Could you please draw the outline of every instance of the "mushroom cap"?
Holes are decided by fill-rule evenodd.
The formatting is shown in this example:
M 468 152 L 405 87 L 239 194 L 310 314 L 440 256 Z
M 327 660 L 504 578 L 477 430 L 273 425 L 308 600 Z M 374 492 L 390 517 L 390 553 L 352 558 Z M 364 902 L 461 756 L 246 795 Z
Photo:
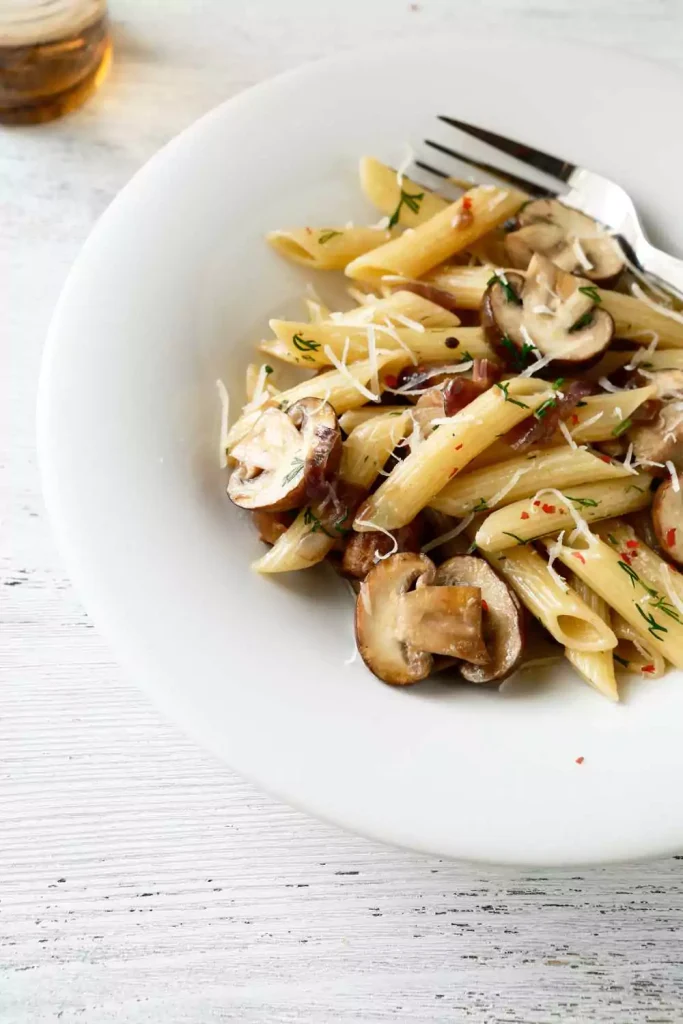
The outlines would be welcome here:
M 274 408 L 265 409 L 251 431 L 231 450 L 231 456 L 237 463 L 228 483 L 228 495 L 236 505 L 253 510 L 285 511 L 301 507 L 309 496 L 316 496 L 324 482 L 337 470 L 341 456 L 341 433 L 333 407 L 317 398 L 305 398 L 293 404 L 287 412 Z
M 598 360 L 613 338 L 615 325 L 610 314 L 594 302 L 594 288 L 589 280 L 563 271 L 545 256 L 534 253 L 524 279 L 513 273 L 507 275 L 507 283 L 499 279 L 490 283 L 482 300 L 482 319 L 489 339 L 499 352 L 518 370 L 514 348 L 521 354 L 525 343 L 533 343 L 542 355 L 552 357 L 556 369 L 569 370 L 578 366 L 585 367 Z
M 361 533 L 351 532 L 346 542 L 341 564 L 343 574 L 363 580 L 376 564 L 379 556 L 386 556 L 393 546 L 391 538 L 383 532 L 375 531 Z M 398 552 L 419 552 L 423 533 L 423 518 L 419 516 L 410 523 L 391 532 L 396 542 Z
M 540 199 L 528 203 L 521 209 L 517 217 L 518 230 L 507 235 L 506 246 L 512 265 L 519 269 L 526 269 L 534 253 L 540 253 L 551 259 L 555 265 L 568 272 L 580 274 L 594 282 L 613 283 L 625 266 L 624 258 L 615 240 L 604 231 L 597 221 L 583 213 L 573 209 L 554 199 Z
M 430 674 L 433 663 L 432 654 L 416 648 L 399 640 L 396 634 L 396 624 L 400 597 L 411 589 L 421 578 L 430 584 L 436 572 L 433 563 L 423 554 L 401 553 L 379 562 L 368 574 L 362 585 L 356 604 L 355 630 L 358 649 L 365 664 L 379 678 L 391 684 L 404 685 L 420 681 Z
M 678 565 L 683 565 L 683 491 L 681 487 L 683 480 L 683 474 L 678 474 L 678 484 L 679 490 L 675 490 L 672 478 L 668 479 L 662 483 L 655 494 L 651 510 L 653 527 L 663 554 Z
M 454 557 L 445 562 L 437 569 L 435 582 L 441 586 L 468 585 L 480 588 L 484 613 L 484 639 L 490 658 L 489 665 L 481 665 L 462 663 L 460 669 L 462 676 L 471 683 L 486 683 L 496 680 L 504 680 L 521 664 L 524 648 L 524 616 L 516 597 L 506 584 L 483 559 L 472 556 L 463 555 Z

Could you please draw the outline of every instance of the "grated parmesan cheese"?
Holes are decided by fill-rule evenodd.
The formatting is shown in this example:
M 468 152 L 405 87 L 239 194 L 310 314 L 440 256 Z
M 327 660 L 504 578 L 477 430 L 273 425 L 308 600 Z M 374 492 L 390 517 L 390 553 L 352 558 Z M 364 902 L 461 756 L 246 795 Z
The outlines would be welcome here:
M 673 462 L 669 460 L 665 462 L 665 466 L 670 475 L 673 490 L 676 494 L 680 492 L 680 485 L 677 472 Z
M 568 511 L 575 523 L 576 528 L 572 533 L 568 539 L 572 544 L 577 533 L 583 536 L 589 545 L 594 545 L 597 539 L 591 532 L 586 521 L 574 507 L 572 503 L 557 488 L 543 488 L 535 494 L 531 500 L 532 504 L 546 494 L 552 494 L 561 505 L 567 508 Z
M 584 429 L 592 425 L 600 420 L 604 414 L 604 410 L 596 414 L 588 419 L 584 422 L 580 424 L 578 429 Z
M 620 421 L 624 420 L 623 419 L 623 415 L 620 407 L 616 407 L 613 411 L 613 416 L 619 420 Z
M 474 514 L 472 512 L 462 520 L 457 527 L 437 537 L 423 546 L 420 552 L 426 553 L 435 548 L 444 544 L 460 535 L 470 524 L 474 518 Z
M 492 496 L 487 502 L 489 509 L 494 508 L 516 485 L 521 477 L 530 471 L 532 467 L 521 468 L 516 471 L 508 482 L 504 484 L 502 488 Z
M 683 324 L 683 314 L 679 313 L 674 310 L 652 300 L 643 290 L 638 284 L 634 282 L 631 287 L 632 294 L 646 304 L 650 308 L 659 313 L 679 323 Z
M 570 447 L 574 449 L 578 449 L 578 445 L 574 440 L 565 422 L 560 420 L 558 425 L 560 431 Z
M 654 352 L 659 342 L 659 334 L 653 331 L 640 331 L 639 334 L 647 335 L 648 334 L 653 338 L 648 348 L 636 350 L 631 359 L 624 367 L 627 370 L 632 370 L 636 368 L 638 364 L 648 359 Z
M 547 551 L 549 560 L 546 567 L 551 577 L 558 586 L 566 593 L 569 588 L 566 582 L 553 567 L 554 562 L 562 550 L 565 531 L 563 529 L 559 534 L 556 540 L 548 546 Z
M 398 542 L 396 538 L 391 532 L 369 520 L 360 519 L 356 519 L 356 524 L 371 527 L 373 531 L 380 532 L 388 537 L 392 542 L 392 548 L 385 554 L 376 553 L 374 558 L 375 562 L 386 559 L 396 553 L 398 549 Z
M 343 362 L 339 360 L 328 344 L 324 348 L 324 353 L 330 364 L 334 366 L 350 384 L 351 384 L 365 397 L 370 401 L 377 403 L 381 400 L 381 396 L 374 393 L 358 381 Z
M 532 308 L 532 313 L 539 315 L 555 316 L 557 314 L 545 304 L 540 304 Z
M 626 389 L 617 387 L 610 382 L 607 378 L 603 376 L 598 381 L 599 385 L 606 391 L 610 393 L 620 393 Z
M 375 329 L 386 334 L 396 341 L 399 346 L 410 356 L 411 362 L 415 365 L 419 364 L 417 356 L 401 338 L 397 331 L 388 318 L 384 318 L 384 326 L 379 325 L 375 325 Z
M 221 415 L 219 441 L 219 464 L 221 469 L 227 468 L 228 462 L 227 457 L 228 443 L 227 445 L 228 433 L 229 407 L 229 394 L 222 380 L 220 378 L 216 380 L 216 385 L 218 392 L 221 405 Z
M 416 321 L 401 314 L 393 314 L 393 319 L 406 327 L 421 333 L 425 333 L 425 328 L 423 324 Z
M 667 563 L 662 562 L 660 566 L 660 574 L 668 597 L 672 604 L 674 605 L 681 615 L 683 615 L 683 601 L 674 587 L 673 582 L 674 574 Z M 680 578 L 679 574 L 675 573 L 676 577 Z
M 370 364 L 371 370 L 370 384 L 375 393 L 379 395 L 380 391 L 379 377 L 379 373 L 377 361 L 377 353 L 375 325 L 369 324 L 367 328 L 368 358 Z M 345 356 L 348 350 L 349 338 L 347 337 L 345 345 Z M 347 360 L 343 357 L 344 365 Z
M 584 270 L 589 270 L 593 269 L 593 265 L 588 258 L 580 243 L 579 239 L 575 238 L 572 243 L 572 249 L 579 263 Z

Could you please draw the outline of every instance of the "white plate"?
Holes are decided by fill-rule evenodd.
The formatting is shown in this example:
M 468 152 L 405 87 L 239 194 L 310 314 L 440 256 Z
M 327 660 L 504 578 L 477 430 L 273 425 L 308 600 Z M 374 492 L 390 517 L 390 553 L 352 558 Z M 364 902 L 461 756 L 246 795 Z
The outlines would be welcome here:
M 675 127 L 683 101 L 682 81 L 663 70 L 608 53 L 512 39 L 478 39 L 459 35 L 373 48 L 299 70 L 247 92 L 209 114 L 157 155 L 118 197 L 97 226 L 69 278 L 48 338 L 39 399 L 40 456 L 48 505 L 70 569 L 99 628 L 111 639 L 121 660 L 173 718 L 240 772 L 296 806 L 369 836 L 445 856 L 517 864 L 576 864 L 665 854 L 683 848 L 683 820 L 678 795 L 683 787 L 683 680 L 680 673 L 627 686 L 623 705 L 612 707 L 561 666 L 502 691 L 432 684 L 401 690 L 381 684 L 359 662 L 344 664 L 353 651 L 351 601 L 344 586 L 321 569 L 285 578 L 259 578 L 248 569 L 260 546 L 248 521 L 227 499 L 217 457 L 219 409 L 214 379 L 225 378 L 236 400 L 242 399 L 243 371 L 268 320 L 301 296 L 307 275 L 270 253 L 262 234 L 275 226 L 376 220 L 358 194 L 356 159 L 365 152 L 393 162 L 434 127 L 434 115 L 442 111 L 514 135 L 614 176 L 629 189 L 665 244 L 681 240 L 680 139 Z

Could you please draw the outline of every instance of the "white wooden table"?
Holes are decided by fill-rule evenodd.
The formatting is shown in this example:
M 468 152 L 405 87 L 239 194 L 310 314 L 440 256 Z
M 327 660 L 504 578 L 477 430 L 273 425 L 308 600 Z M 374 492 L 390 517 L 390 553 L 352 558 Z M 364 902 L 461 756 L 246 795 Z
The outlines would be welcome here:
M 298 1021 L 316 1024 L 410 1020 L 420 1022 L 676 1022 L 683 1019 L 683 872 L 680 858 L 645 866 L 548 874 L 485 871 L 385 849 L 309 820 L 259 794 L 168 725 L 119 668 L 87 618 L 53 546 L 41 501 L 34 447 L 34 397 L 44 332 L 66 273 L 96 217 L 136 170 L 159 146 L 216 103 L 281 70 L 356 43 L 472 23 L 501 27 L 523 24 L 540 37 L 575 37 L 683 65 L 683 6 L 679 0 L 423 0 L 346 0 L 338 5 L 315 0 L 112 0 L 117 53 L 113 73 L 98 98 L 62 123 L 0 133 L 0 337 L 2 341 L 0 619 L 0 1023 L 134 1022 L 144 1024 Z

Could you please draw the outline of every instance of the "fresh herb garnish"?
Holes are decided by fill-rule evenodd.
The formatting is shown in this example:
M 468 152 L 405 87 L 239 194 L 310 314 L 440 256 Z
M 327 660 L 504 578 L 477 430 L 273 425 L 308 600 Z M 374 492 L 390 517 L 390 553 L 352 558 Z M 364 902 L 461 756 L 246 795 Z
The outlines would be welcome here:
M 507 280 L 507 278 L 494 274 L 487 282 L 487 287 L 495 283 L 499 283 L 503 290 L 507 301 L 518 305 L 522 305 L 522 301 Z
M 581 507 L 597 507 L 600 503 L 596 500 L 591 498 L 583 498 L 585 497 L 578 498 L 569 496 L 565 494 L 564 496 L 566 500 L 571 501 L 575 503 Z
M 550 409 L 556 407 L 558 401 L 554 398 L 549 398 L 542 403 L 538 407 L 534 413 L 535 417 L 540 420 L 545 416 Z
M 319 350 L 321 346 L 320 343 L 310 339 L 305 339 L 301 334 L 294 334 L 292 341 L 296 349 L 302 352 L 307 352 Z
M 530 364 L 529 355 L 535 351 L 535 346 L 525 341 L 520 349 L 506 334 L 499 343 L 511 353 L 513 364 L 513 368 L 517 371 L 522 371 Z
M 339 236 L 341 236 L 342 232 L 332 229 L 326 229 L 320 236 L 318 239 L 318 244 L 324 244 L 333 238 Z
M 640 493 L 644 493 L 645 489 L 638 486 L 634 484 L 629 484 L 626 489 L 627 491 L 633 489 L 634 489 Z
M 613 534 L 608 534 L 607 536 L 609 541 L 613 546 L 617 546 L 619 544 L 618 543 L 616 539 Z
M 268 375 L 274 372 L 272 367 L 269 365 L 265 365 L 264 370 L 266 375 Z
M 527 541 L 521 538 L 515 534 L 507 531 L 502 531 L 504 535 L 511 537 L 516 540 L 519 545 L 524 545 L 528 543 Z
M 643 617 L 648 624 L 648 632 L 657 640 L 662 641 L 663 637 L 657 636 L 657 632 L 668 632 L 668 629 L 656 621 L 651 613 L 645 613 L 639 605 L 635 606 L 641 616 Z
M 300 456 L 295 456 L 291 464 L 291 469 L 282 480 L 282 487 L 290 483 L 304 471 L 304 461 Z
M 616 654 L 613 655 L 615 661 L 622 665 L 624 668 L 628 668 L 629 664 L 629 661 L 621 657 Z
M 469 362 L 473 362 L 473 356 L 466 349 L 465 352 L 461 354 L 460 363 Z
M 632 426 L 632 419 L 628 417 L 617 425 L 611 433 L 613 437 L 618 437 Z
M 479 498 L 477 504 L 473 507 L 471 511 L 475 513 L 487 511 L 489 507 L 487 501 L 483 498 Z
M 559 390 L 564 383 L 566 379 L 562 377 L 560 377 L 553 382 L 552 387 L 555 391 Z
M 668 600 L 668 599 L 663 596 L 658 596 L 656 601 L 653 596 L 651 599 L 653 602 L 653 608 L 656 610 L 660 610 L 680 624 L 682 621 L 677 612 Z
M 473 541 L 468 548 L 466 552 L 466 554 L 470 555 L 474 553 L 477 549 L 477 544 Z
M 569 333 L 577 332 L 590 325 L 593 319 L 593 312 L 589 311 L 581 316 L 569 329 Z
M 578 291 L 590 298 L 593 303 L 598 304 L 602 301 L 601 297 L 599 294 L 596 286 L 592 285 L 593 286 L 583 286 L 579 287 Z
M 529 409 L 528 405 L 509 396 L 509 382 L 497 382 L 494 386 L 498 388 L 503 393 L 505 401 L 525 409 Z
M 387 227 L 390 229 L 396 225 L 399 221 L 402 208 L 404 205 L 413 213 L 418 214 L 419 212 L 421 203 L 424 198 L 425 192 L 411 194 L 406 192 L 402 187 L 399 201 L 397 206 L 389 220 Z
M 640 578 L 633 568 L 623 561 L 619 559 L 618 564 L 621 569 L 626 572 L 630 579 L 634 590 L 636 582 L 640 582 Z

